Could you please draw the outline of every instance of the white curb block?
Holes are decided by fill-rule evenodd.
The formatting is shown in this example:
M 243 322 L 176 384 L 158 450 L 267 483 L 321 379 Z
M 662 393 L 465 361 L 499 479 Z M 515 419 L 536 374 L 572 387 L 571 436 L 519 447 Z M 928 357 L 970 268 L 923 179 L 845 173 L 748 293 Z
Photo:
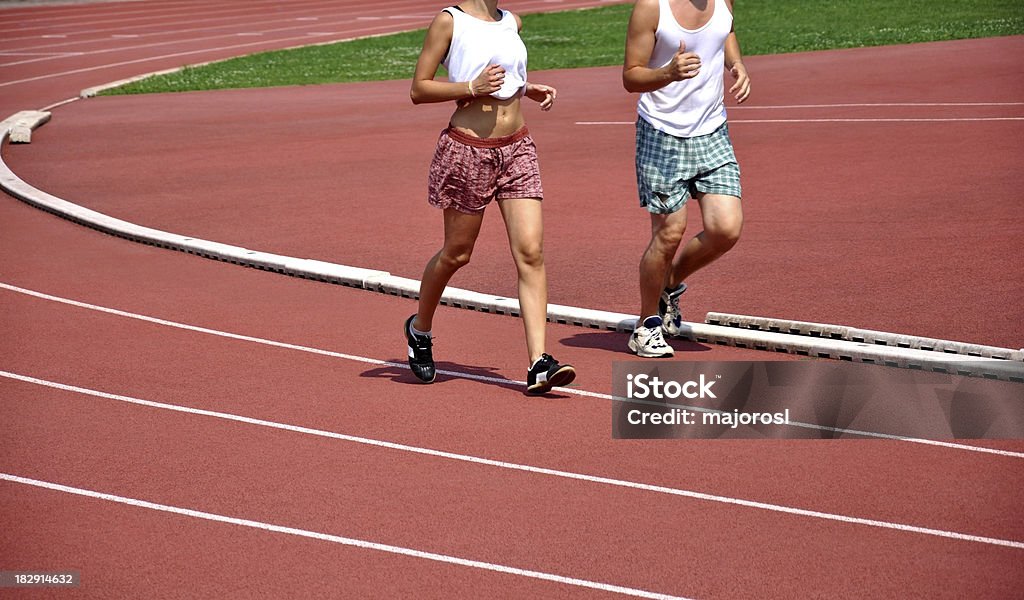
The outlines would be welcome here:
M 35 207 L 109 234 L 135 241 L 255 268 L 408 298 L 418 298 L 419 281 L 392 275 L 385 271 L 360 268 L 321 261 L 272 254 L 162 231 L 129 223 L 72 203 L 32 187 L 12 172 L 0 155 L 0 186 L 11 195 Z M 685 337 L 694 341 L 769 351 L 906 368 L 955 373 L 1024 382 L 1024 364 L 1018 360 L 999 360 L 985 357 L 947 353 L 953 341 L 930 345 L 940 351 L 884 345 L 844 339 L 831 339 L 832 329 L 826 337 L 815 337 L 784 332 L 781 325 L 766 325 L 766 329 L 777 326 L 779 331 L 751 329 L 752 317 L 744 317 L 747 328 L 703 323 L 684 323 Z M 634 315 L 568 306 L 548 304 L 548 321 L 580 327 L 619 332 L 631 332 L 637 319 Z M 444 305 L 491 313 L 520 316 L 519 300 L 447 286 L 441 300 Z M 22 112 L 0 123 L 0 151 L 16 120 Z M 710 318 L 728 321 L 721 313 L 708 313 Z M 830 326 L 845 330 L 844 335 L 852 336 L 854 329 Z M 1015 353 L 1005 349 L 995 349 L 1000 352 Z

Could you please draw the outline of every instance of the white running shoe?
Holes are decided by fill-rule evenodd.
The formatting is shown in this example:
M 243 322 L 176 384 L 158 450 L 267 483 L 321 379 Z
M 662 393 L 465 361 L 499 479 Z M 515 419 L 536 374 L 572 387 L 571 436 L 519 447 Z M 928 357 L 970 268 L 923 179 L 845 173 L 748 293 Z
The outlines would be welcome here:
M 650 358 L 674 357 L 674 350 L 664 339 L 662 329 L 662 321 L 660 317 L 651 316 L 638 323 L 628 342 L 629 349 L 641 357 Z
M 682 294 L 686 291 L 687 287 L 685 283 L 680 283 L 680 285 L 674 289 L 670 289 L 666 288 L 661 294 L 658 309 L 659 315 L 662 319 L 662 328 L 664 333 L 673 337 L 682 335 L 682 317 L 679 305 L 679 300 Z

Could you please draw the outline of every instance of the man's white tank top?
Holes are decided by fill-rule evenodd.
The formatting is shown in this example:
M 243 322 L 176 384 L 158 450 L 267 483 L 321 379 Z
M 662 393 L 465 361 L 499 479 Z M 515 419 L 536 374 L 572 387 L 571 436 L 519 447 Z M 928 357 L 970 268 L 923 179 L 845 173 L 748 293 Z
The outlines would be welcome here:
M 443 63 L 448 71 L 450 81 L 463 82 L 473 80 L 489 65 L 498 64 L 505 68 L 505 76 L 501 88 L 490 95 L 496 98 L 507 99 L 515 96 L 526 83 L 527 65 L 527 50 L 519 35 L 516 19 L 511 12 L 503 10 L 501 21 L 485 21 L 469 15 L 454 7 L 448 7 L 443 10 L 453 16 L 454 27 L 451 45 Z
M 660 68 L 668 64 L 679 49 L 680 40 L 685 43 L 686 51 L 696 53 L 701 59 L 700 73 L 694 78 L 673 82 L 658 90 L 642 94 L 638 103 L 638 114 L 658 130 L 679 137 L 693 137 L 712 133 L 727 120 L 723 99 L 724 89 L 724 44 L 732 28 L 732 15 L 724 0 L 709 0 L 713 5 L 713 12 L 709 21 L 699 29 L 691 30 L 683 28 L 673 16 L 668 0 L 659 0 L 659 19 L 656 35 L 656 42 L 648 67 Z

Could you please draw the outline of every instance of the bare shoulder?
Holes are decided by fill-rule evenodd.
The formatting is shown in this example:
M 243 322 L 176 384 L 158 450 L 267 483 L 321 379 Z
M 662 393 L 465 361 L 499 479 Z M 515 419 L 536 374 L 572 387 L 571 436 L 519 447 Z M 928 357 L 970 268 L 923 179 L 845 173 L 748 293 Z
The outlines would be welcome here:
M 433 19 L 427 31 L 424 41 L 420 61 L 427 59 L 441 61 L 448 50 L 454 35 L 454 16 L 442 10 Z
M 731 13 L 734 12 L 733 0 L 724 0 L 728 8 Z
M 454 29 L 454 17 L 448 12 L 442 9 L 434 18 L 429 27 L 428 32 L 433 33 L 452 33 Z
M 522 20 L 520 16 L 514 13 L 511 13 L 511 11 L 505 11 L 510 13 L 515 20 L 517 25 L 517 30 L 521 31 L 523 26 Z
M 630 19 L 632 25 L 650 27 L 656 29 L 660 12 L 660 7 L 659 0 L 637 0 L 634 4 Z

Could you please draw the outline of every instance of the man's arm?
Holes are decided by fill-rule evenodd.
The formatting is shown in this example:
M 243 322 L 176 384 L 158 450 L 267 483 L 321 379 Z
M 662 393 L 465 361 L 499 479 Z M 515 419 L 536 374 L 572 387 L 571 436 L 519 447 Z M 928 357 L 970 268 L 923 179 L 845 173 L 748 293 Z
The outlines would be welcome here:
M 700 59 L 696 54 L 685 51 L 683 44 L 672 59 L 665 67 L 653 68 L 648 66 L 656 41 L 656 33 L 659 16 L 658 0 L 637 0 L 632 11 L 628 27 L 622 78 L 624 87 L 627 91 L 637 93 L 657 90 L 674 81 L 696 77 L 700 68 Z
M 725 45 L 725 67 L 737 82 L 729 90 L 730 94 L 734 94 L 738 103 L 744 102 L 750 94 L 750 79 L 745 66 L 742 61 L 742 55 L 734 26 L 726 40 Z M 735 15 L 731 0 L 726 0 L 731 12 Z

